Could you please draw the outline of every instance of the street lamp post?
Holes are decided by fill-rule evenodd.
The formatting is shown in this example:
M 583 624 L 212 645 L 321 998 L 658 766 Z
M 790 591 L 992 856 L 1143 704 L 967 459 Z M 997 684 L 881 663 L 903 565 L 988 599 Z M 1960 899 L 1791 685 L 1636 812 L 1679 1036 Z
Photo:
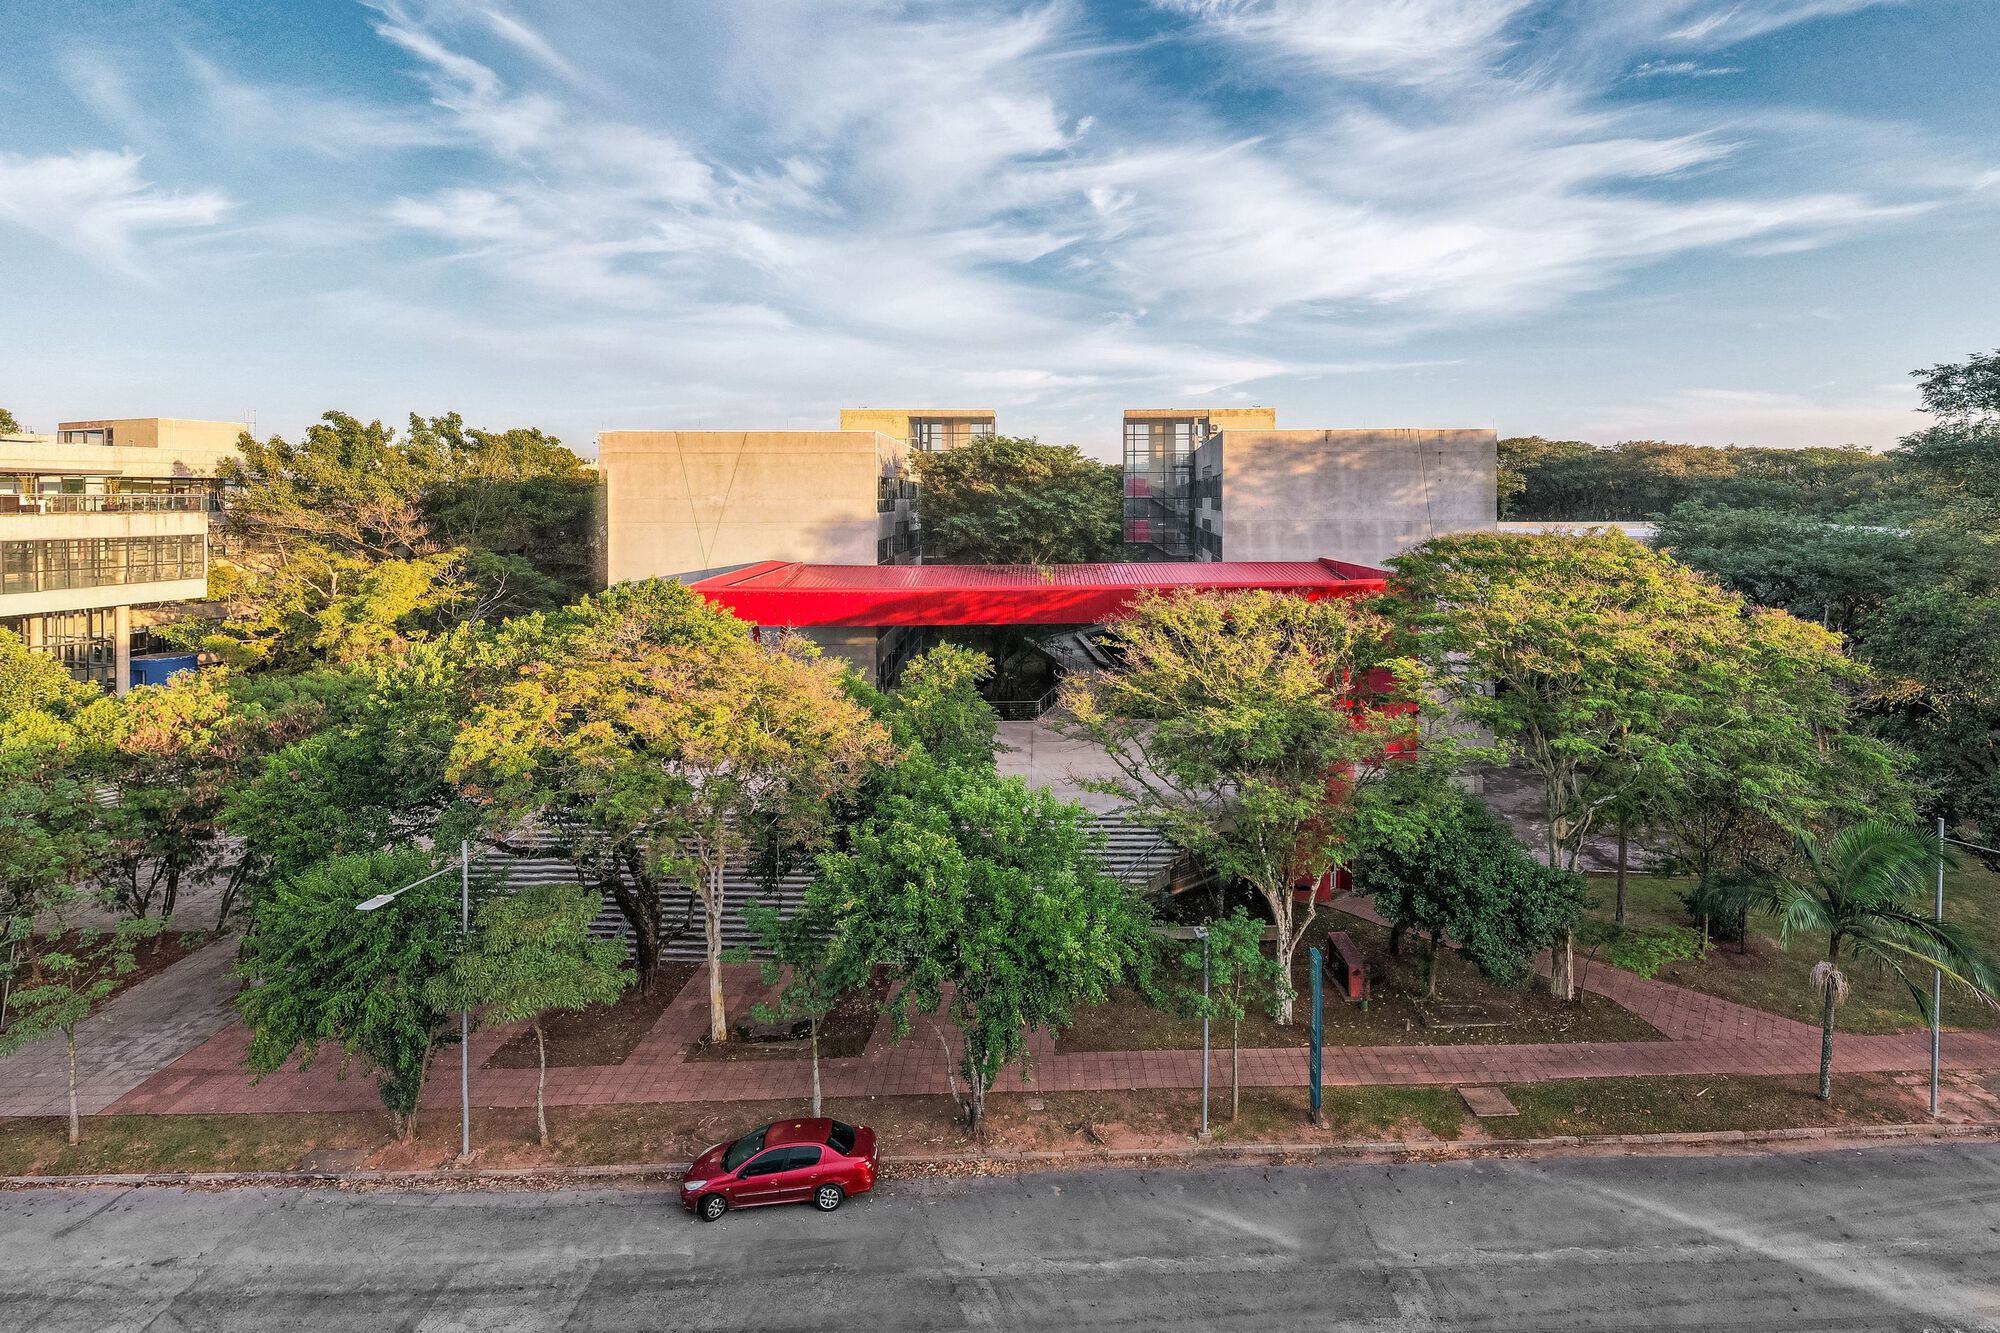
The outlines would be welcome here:
M 1205 1141 L 1209 1138 L 1210 1062 L 1210 1029 L 1209 996 L 1210 980 L 1209 931 L 1206 926 L 1195 927 L 1196 936 L 1201 940 L 1203 955 L 1202 1080 L 1201 1123 L 1197 1139 Z
M 1941 1020 L 1942 970 L 1934 967 L 1933 976 L 1929 1097 L 1929 1112 L 1934 1117 L 1939 1114 L 1941 1051 Z M 2000 855 L 2000 850 L 1947 836 L 1945 818 L 1941 816 L 1937 820 L 1938 849 L 1934 920 L 1942 924 L 1944 907 L 1946 844 L 1950 844 L 1990 855 Z
M 461 1159 L 470 1157 L 469 1042 L 469 1009 L 461 1009 Z M 447 874 L 451 868 L 445 867 L 399 888 L 372 897 L 356 905 L 356 911 L 372 912 L 391 903 L 404 892 Z M 461 840 L 458 869 L 461 882 L 461 940 L 469 933 L 470 915 L 469 868 L 469 842 Z

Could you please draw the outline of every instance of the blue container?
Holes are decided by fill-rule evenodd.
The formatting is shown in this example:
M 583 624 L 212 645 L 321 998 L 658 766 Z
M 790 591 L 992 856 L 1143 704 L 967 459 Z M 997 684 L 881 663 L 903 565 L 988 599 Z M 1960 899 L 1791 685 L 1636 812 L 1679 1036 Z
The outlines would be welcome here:
M 176 674 L 197 669 L 199 656 L 194 653 L 155 653 L 131 658 L 131 676 L 130 683 L 133 687 L 164 684 Z

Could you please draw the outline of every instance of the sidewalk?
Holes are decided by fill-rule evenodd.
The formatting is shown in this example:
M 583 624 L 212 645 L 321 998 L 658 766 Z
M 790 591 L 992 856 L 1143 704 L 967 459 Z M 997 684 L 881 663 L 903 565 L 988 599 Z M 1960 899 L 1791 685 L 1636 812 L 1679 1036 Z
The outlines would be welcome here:
M 1664 1033 L 1666 1041 L 1458 1046 L 1327 1047 L 1323 1075 L 1328 1086 L 1449 1084 L 1691 1074 L 1783 1075 L 1817 1072 L 1819 1031 L 1809 1025 L 1601 966 L 1590 970 L 1588 988 L 1636 1012 Z M 622 1065 L 549 1069 L 547 1097 L 555 1105 L 790 1099 L 803 1095 L 810 1074 L 803 1058 L 687 1063 L 680 1053 L 706 1029 L 706 986 L 696 976 Z M 253 1085 L 242 1068 L 246 1031 L 232 1025 L 136 1086 L 109 1106 L 114 1113 L 187 1113 L 374 1109 L 379 1104 L 371 1079 L 336 1079 L 337 1052 L 309 1072 L 284 1071 Z M 1046 1034 L 1031 1036 L 1031 1076 L 1013 1067 L 1003 1071 L 995 1090 L 1055 1092 L 1197 1087 L 1201 1081 L 1200 1050 L 1057 1053 Z M 882 1024 L 862 1056 L 822 1062 L 825 1092 L 837 1098 L 945 1093 L 945 1057 L 929 1025 L 920 1019 L 902 1045 L 890 1046 Z M 1899 1072 L 1927 1068 L 1929 1039 L 1922 1032 L 1876 1036 L 1840 1035 L 1835 1067 L 1842 1072 Z M 482 1030 L 473 1040 L 475 1104 L 494 1108 L 533 1105 L 536 1070 L 480 1068 L 486 1058 L 521 1027 Z M 1302 1086 L 1308 1074 L 1305 1049 L 1244 1049 L 1241 1066 L 1245 1086 Z M 1946 1067 L 1954 1069 L 2000 1069 L 2000 1033 L 1950 1033 L 1945 1045 Z M 744 1013 L 767 992 L 753 965 L 725 966 L 725 990 L 732 1015 Z M 448 1106 L 457 1096 L 448 1053 L 427 1091 L 426 1105 Z M 1227 1050 L 1212 1054 L 1216 1078 L 1226 1077 Z
M 116 996 L 77 1028 L 78 1109 L 84 1114 L 98 1114 L 149 1080 L 178 1057 L 232 1024 L 231 1000 L 239 985 L 232 966 L 239 941 L 224 937 Z M 0 1116 L 67 1114 L 67 1049 L 59 1034 L 36 1042 L 0 1062 Z
M 338 1051 L 325 1051 L 313 1071 L 286 1070 L 254 1084 L 242 1065 L 249 1034 L 231 1019 L 234 940 L 222 940 L 113 1000 L 79 1031 L 80 1110 L 124 1114 L 374 1110 L 380 1105 L 372 1078 L 358 1074 L 341 1080 Z M 1454 1084 L 1667 1075 L 1796 1075 L 1817 1071 L 1820 1033 L 1811 1025 L 1600 965 L 1589 970 L 1584 983 L 1657 1027 L 1665 1041 L 1454 1046 L 1333 1046 L 1325 1051 L 1324 1078 L 1329 1086 Z M 621 1065 L 549 1069 L 548 1101 L 568 1106 L 789 1099 L 803 1095 L 810 1074 L 803 1058 L 688 1062 L 681 1053 L 706 1030 L 706 986 L 697 975 Z M 1045 1033 L 1030 1037 L 1031 1073 L 1004 1070 L 995 1090 L 1064 1092 L 1200 1086 L 1200 1051 L 1059 1052 Z M 945 1056 L 930 1025 L 920 1019 L 906 1041 L 892 1046 L 881 1024 L 861 1057 L 823 1061 L 824 1090 L 836 1097 L 935 1095 L 946 1091 Z M 42 1041 L 0 1063 L 0 1115 L 52 1115 L 64 1111 L 66 1069 L 62 1042 Z M 1907 1072 L 1928 1067 L 1926 1033 L 1839 1036 L 1835 1064 L 1841 1072 Z M 483 1029 L 472 1038 L 474 1102 L 491 1108 L 533 1105 L 536 1070 L 482 1068 L 493 1051 L 524 1028 Z M 1244 1049 L 1241 1060 L 1245 1086 L 1302 1086 L 1308 1074 L 1304 1048 Z M 1949 1069 L 2000 1069 L 2000 1031 L 1948 1033 L 1943 1052 Z M 754 965 L 725 965 L 725 991 L 734 1015 L 769 995 Z M 425 1104 L 443 1106 L 455 1102 L 454 1052 L 445 1050 Z M 1347 901 L 1338 906 L 1356 917 L 1373 917 L 1367 904 Z M 1214 1078 L 1226 1078 L 1227 1051 L 1212 1054 Z

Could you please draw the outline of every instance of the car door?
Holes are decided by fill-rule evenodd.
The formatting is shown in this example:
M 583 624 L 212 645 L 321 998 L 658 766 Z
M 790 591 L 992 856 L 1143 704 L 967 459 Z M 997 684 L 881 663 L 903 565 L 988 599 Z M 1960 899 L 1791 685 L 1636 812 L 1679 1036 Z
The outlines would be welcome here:
M 798 1202 L 811 1198 L 822 1176 L 822 1148 L 816 1145 L 795 1145 L 785 1150 L 788 1155 L 787 1167 L 777 1178 L 778 1184 L 773 1193 L 772 1202 Z
M 749 1206 L 780 1201 L 775 1197 L 783 1188 L 792 1149 L 780 1147 L 768 1149 L 745 1164 L 739 1173 L 736 1188 L 730 1192 L 730 1203 L 739 1206 Z

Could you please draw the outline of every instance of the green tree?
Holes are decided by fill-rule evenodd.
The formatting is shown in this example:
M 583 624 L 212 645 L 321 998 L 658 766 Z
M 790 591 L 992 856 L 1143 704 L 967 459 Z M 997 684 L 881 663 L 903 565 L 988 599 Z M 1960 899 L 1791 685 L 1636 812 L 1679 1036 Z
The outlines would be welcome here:
M 764 955 L 759 961 L 764 983 L 777 989 L 770 1003 L 757 1005 L 754 1011 L 761 1022 L 777 1022 L 802 1018 L 808 1023 L 811 1077 L 811 1114 L 816 1117 L 822 1112 L 820 1037 L 821 1026 L 847 992 L 870 980 L 868 958 L 842 946 L 837 934 L 840 926 L 824 899 L 811 898 L 790 916 L 754 899 L 745 902 L 742 915 Z
M 992 768 L 996 754 L 998 715 L 977 688 L 993 671 L 991 660 L 978 651 L 943 643 L 914 658 L 905 666 L 899 686 L 890 694 L 884 715 L 899 745 L 920 748 L 942 765 Z
M 981 1128 L 986 1096 L 1001 1068 L 1024 1055 L 1029 1030 L 1060 1030 L 1078 1005 L 1101 1002 L 1147 947 L 1144 912 L 1125 889 L 1097 868 L 1086 811 L 1020 781 L 969 768 L 945 769 L 916 754 L 896 769 L 897 779 L 849 834 L 847 850 L 824 854 L 808 894 L 808 910 L 837 922 L 841 975 L 857 975 L 869 964 L 888 967 L 893 985 L 885 1005 L 897 1037 L 908 1034 L 912 1015 L 946 1014 L 961 1038 L 956 1061 L 940 1028 L 949 1071 L 966 1080 L 968 1094 L 959 1103 L 975 1133 Z
M 1393 655 L 1394 624 L 1376 612 L 1348 600 L 1313 601 L 1266 592 L 1143 597 L 1110 634 L 1124 662 L 1118 669 L 1073 676 L 1064 684 L 1065 730 L 1104 746 L 1121 777 L 1096 786 L 1120 798 L 1132 818 L 1160 830 L 1223 877 L 1241 878 L 1260 893 L 1277 928 L 1276 957 L 1289 976 L 1299 936 L 1316 910 L 1295 893 L 1376 841 L 1406 838 L 1413 826 L 1395 780 L 1428 764 L 1448 763 L 1452 750 L 1444 739 L 1410 753 L 1421 720 L 1413 710 L 1425 677 L 1415 662 Z M 1293 1008 L 1287 992 L 1278 1020 L 1289 1024 Z
M 890 753 L 887 735 L 847 693 L 839 669 L 798 639 L 765 646 L 752 641 L 746 625 L 673 582 L 623 584 L 556 614 L 512 621 L 497 633 L 496 662 L 453 742 L 449 770 L 502 830 L 530 826 L 558 839 L 580 872 L 613 896 L 633 927 L 641 985 L 650 985 L 658 963 L 660 886 L 678 878 L 702 901 L 708 952 L 712 1039 L 728 1039 L 720 972 L 727 866 L 772 846 L 813 848 L 829 835 L 832 808 Z
M 1536 954 L 1558 943 L 1576 926 L 1588 899 L 1581 876 L 1539 863 L 1514 837 L 1510 830 L 1474 799 L 1455 790 L 1443 798 L 1417 839 L 1373 848 L 1358 858 L 1353 867 L 1357 892 L 1373 894 L 1377 909 L 1398 929 L 1418 932 L 1426 942 L 1424 973 L 1427 996 L 1436 997 L 1436 954 L 1448 939 L 1485 976 L 1509 985 L 1531 975 Z
M 589 931 L 602 899 L 591 892 L 563 885 L 535 885 L 512 894 L 489 897 L 479 908 L 471 937 L 446 973 L 436 979 L 429 999 L 438 1010 L 483 1009 L 486 1023 L 529 1022 L 536 1038 L 538 1058 L 537 1113 L 538 1142 L 546 1148 L 549 1140 L 545 1110 L 546 1050 L 544 1019 L 552 1011 L 572 1011 L 613 1003 L 632 977 L 623 966 L 626 950 L 621 941 L 595 939 Z
M 2000 533 L 2000 350 L 1990 354 L 1974 354 L 1962 363 L 1945 363 L 1914 372 L 1925 408 L 1935 419 L 1933 426 L 1903 438 L 1890 457 L 1924 485 L 1941 506 L 1942 526 L 1950 530 L 1980 533 L 1990 540 Z
M 15 435 L 28 433 L 26 429 L 9 409 L 0 408 L 0 435 Z
M 1655 543 L 1678 560 L 1708 574 L 1762 606 L 1778 608 L 1846 634 L 1861 620 L 1907 588 L 1930 577 L 1942 563 L 1931 539 L 1898 528 L 1831 521 L 1821 517 L 1769 509 L 1739 509 L 1689 502 L 1667 514 Z
M 1857 637 L 1860 650 L 1875 667 L 1871 702 L 1876 730 L 1916 755 L 1916 774 L 1927 784 L 1929 812 L 1946 818 L 1952 826 L 1972 829 L 1971 840 L 2000 847 L 2000 595 L 1982 596 L 1946 587 L 1917 588 L 1897 598 L 1864 623 Z
M 1437 538 L 1393 561 L 1403 617 L 1413 628 L 1456 714 L 1486 731 L 1534 775 L 1538 785 L 1548 864 L 1574 872 L 1586 842 L 1612 809 L 1646 783 L 1672 781 L 1702 749 L 1713 729 L 1743 722 L 1741 678 L 1759 659 L 1747 648 L 1742 599 L 1636 542 L 1614 532 L 1583 536 L 1473 533 Z M 1567 934 L 1556 950 L 1551 990 L 1565 1000 L 1574 995 L 1573 948 Z
M 258 902 L 239 968 L 253 983 L 236 1001 L 251 1038 L 245 1062 L 260 1078 L 295 1061 L 301 1070 L 310 1068 L 323 1045 L 340 1047 L 342 1077 L 353 1059 L 372 1071 L 399 1138 L 410 1139 L 433 1049 L 453 1037 L 452 1009 L 438 1002 L 439 983 L 451 968 L 458 950 L 458 885 L 450 874 L 417 884 L 378 909 L 361 913 L 359 903 L 417 882 L 436 868 L 431 856 L 420 848 L 333 857 L 284 880 Z
M 1855 825 L 1826 840 L 1809 833 L 1799 835 L 1796 862 L 1786 870 L 1773 891 L 1783 945 L 1803 934 L 1824 939 L 1825 956 L 1812 971 L 1812 987 L 1822 998 L 1822 1037 L 1819 1082 L 1819 1099 L 1830 1102 L 1835 1010 L 1849 989 L 1843 959 L 1856 958 L 1894 974 L 1907 988 L 1921 1016 L 1931 1019 L 1931 1000 L 1922 973 L 1934 970 L 1989 1002 L 2000 996 L 2000 974 L 1991 958 L 1955 926 L 1933 920 L 1925 911 L 1929 882 L 1940 852 L 1934 842 L 1901 825 L 1875 821 Z
M 1046 445 L 1033 438 L 986 436 L 958 449 L 915 454 L 925 559 L 945 563 L 1037 564 L 1083 563 L 1118 559 L 1122 540 L 1123 468 L 1086 458 L 1073 446 Z
M 152 936 L 161 927 L 159 922 L 127 922 L 108 932 L 90 926 L 78 931 L 74 942 L 60 951 L 45 952 L 36 959 L 25 981 L 12 995 L 13 1022 L 0 1030 L 0 1058 L 34 1041 L 59 1032 L 65 1040 L 68 1059 L 68 1144 L 75 1145 L 81 1140 L 77 1092 L 77 1026 L 87 1018 L 94 1006 L 117 990 L 119 979 L 136 969 L 134 954 L 139 941 Z
M 1199 942 L 1182 954 L 1184 1004 L 1195 1016 L 1230 1024 L 1231 1122 L 1240 1119 L 1240 1076 L 1241 1022 L 1255 1006 L 1275 1013 L 1289 995 L 1292 983 L 1283 966 L 1262 951 L 1264 924 L 1240 909 L 1207 925 L 1207 986 L 1203 986 L 1204 952 Z

